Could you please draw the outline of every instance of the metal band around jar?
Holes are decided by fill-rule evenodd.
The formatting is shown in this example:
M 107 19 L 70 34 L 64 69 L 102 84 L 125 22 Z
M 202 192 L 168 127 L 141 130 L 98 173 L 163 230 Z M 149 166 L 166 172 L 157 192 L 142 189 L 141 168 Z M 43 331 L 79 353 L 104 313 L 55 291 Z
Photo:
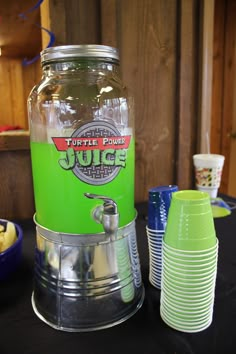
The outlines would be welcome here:
M 76 234 L 64 233 L 51 230 L 39 224 L 36 220 L 36 214 L 34 214 L 33 220 L 36 225 L 36 229 L 40 236 L 52 241 L 55 243 L 58 243 L 70 246 L 81 246 L 86 245 L 86 246 L 112 242 L 106 233 L 104 232 L 92 234 Z M 137 212 L 135 218 L 128 224 L 122 227 L 118 228 L 117 237 L 114 241 L 127 237 L 132 231 L 135 227 L 135 223 Z

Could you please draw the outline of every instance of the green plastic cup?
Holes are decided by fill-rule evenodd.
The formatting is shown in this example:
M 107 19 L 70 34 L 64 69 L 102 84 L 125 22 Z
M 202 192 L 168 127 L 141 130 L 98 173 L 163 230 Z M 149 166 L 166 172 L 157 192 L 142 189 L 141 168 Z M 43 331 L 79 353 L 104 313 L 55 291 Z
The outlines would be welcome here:
M 178 284 L 179 285 L 174 285 L 170 282 L 166 281 L 161 283 L 163 284 L 162 285 L 163 291 L 167 291 L 170 295 L 171 294 L 175 295 L 178 299 L 178 302 L 182 295 L 183 296 L 187 296 L 193 298 L 197 298 L 201 296 L 207 296 L 210 294 L 215 293 L 215 283 L 209 282 L 199 286 L 198 285 L 189 287 L 186 288 Z
M 208 292 L 209 294 L 215 291 L 215 278 L 211 279 L 210 278 L 202 282 L 197 283 L 197 282 L 192 283 L 188 282 L 183 282 L 174 279 L 169 276 L 167 277 L 165 273 L 163 271 L 162 276 L 162 287 L 163 289 L 168 288 L 169 293 L 174 295 L 177 291 L 181 291 L 182 295 L 188 297 L 198 297 L 205 296 L 204 291 L 206 295 Z
M 174 256 L 181 260 L 181 259 L 186 260 L 190 259 L 195 260 L 203 260 L 204 262 L 205 258 L 206 258 L 218 252 L 219 244 L 217 237 L 216 240 L 216 244 L 212 247 L 207 249 L 201 250 L 194 250 L 196 251 L 190 250 L 182 250 L 174 248 L 168 245 L 163 241 L 163 251 L 171 256 Z
M 166 288 L 165 287 L 163 293 L 161 297 L 161 301 L 164 301 L 169 302 L 173 306 L 180 309 L 190 310 L 194 309 L 195 310 L 203 310 L 203 311 L 208 309 L 209 305 L 213 301 L 215 296 L 214 293 L 208 294 L 204 297 L 204 299 L 199 298 L 201 299 L 194 298 L 187 302 L 181 296 L 183 295 L 177 293 L 171 297 L 169 294 L 170 291 Z
M 173 192 L 169 211 L 166 229 L 164 237 L 164 241 L 166 245 L 176 249 L 190 251 L 198 251 L 210 249 L 216 245 L 216 237 L 214 223 L 210 201 L 210 198 L 208 194 L 204 192 L 193 190 L 184 190 L 184 191 Z
M 180 274 L 164 267 L 163 266 L 162 274 L 169 280 L 173 280 L 173 282 L 179 282 L 186 285 L 186 287 L 190 285 L 194 285 L 196 283 L 200 284 L 205 282 L 203 281 L 210 281 L 211 279 L 213 282 L 216 276 L 216 271 L 215 267 L 210 270 L 209 273 L 203 274 L 202 276 L 198 274 L 191 274 L 183 273 L 185 274 Z
M 217 263 L 218 262 L 214 262 L 208 265 L 207 265 L 201 269 L 191 269 L 182 267 L 178 267 L 173 264 L 172 265 L 169 261 L 168 264 L 167 264 L 164 259 L 163 265 L 164 263 L 164 268 L 170 273 L 182 279 L 183 278 L 190 279 L 195 277 L 201 280 L 205 277 L 212 273 L 216 271 Z
M 206 322 L 200 321 L 200 323 L 194 323 L 194 325 L 190 325 L 189 323 L 186 324 L 182 322 L 184 321 L 178 322 L 179 321 L 174 321 L 171 319 L 169 319 L 169 317 L 161 307 L 160 314 L 162 319 L 167 325 L 176 330 L 187 333 L 194 333 L 199 332 L 204 330 L 210 326 L 212 322 L 212 315 Z
M 211 303 L 206 310 L 196 310 L 188 311 L 180 310 L 175 307 L 168 304 L 167 302 L 163 301 L 161 305 L 165 309 L 168 314 L 177 320 L 184 321 L 189 321 L 190 323 L 201 320 L 205 320 L 206 318 L 207 317 L 212 314 L 212 308 L 213 304 Z
M 169 252 L 164 248 L 163 247 L 162 254 L 162 258 L 166 258 L 164 259 L 168 262 L 170 261 L 176 263 L 180 265 L 187 266 L 192 267 L 190 266 L 195 266 L 199 267 L 200 266 L 204 266 L 205 264 L 214 260 L 217 261 L 218 257 L 218 249 L 217 249 L 209 255 L 205 256 L 204 258 L 201 256 L 194 257 L 196 256 L 182 257 L 177 255 Z
M 169 258 L 164 253 L 163 255 L 163 262 L 164 262 L 169 265 L 167 266 L 173 267 L 181 272 L 203 272 L 207 271 L 210 266 L 217 265 L 218 256 L 217 258 L 216 255 L 213 259 L 213 257 L 205 262 L 206 263 L 192 263 L 176 262 L 176 261 Z
M 202 325 L 206 323 L 212 318 L 213 312 L 212 310 L 209 310 L 204 316 L 196 318 L 192 318 L 177 316 L 173 313 L 169 311 L 170 310 L 163 306 L 161 309 L 162 311 L 172 324 L 173 323 L 178 324 L 186 326 L 187 325 L 193 326 L 198 325 Z

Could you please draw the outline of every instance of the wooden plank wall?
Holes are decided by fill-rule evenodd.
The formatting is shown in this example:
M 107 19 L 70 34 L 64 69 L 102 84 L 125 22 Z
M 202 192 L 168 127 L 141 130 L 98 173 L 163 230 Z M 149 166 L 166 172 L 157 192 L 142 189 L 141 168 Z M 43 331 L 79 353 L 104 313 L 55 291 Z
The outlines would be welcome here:
M 230 135 L 232 131 L 233 109 L 235 75 L 236 71 L 234 63 L 236 43 L 236 24 L 235 20 L 236 8 L 236 1 L 234 0 L 220 1 L 222 0 L 216 0 L 215 3 L 214 50 L 213 81 L 212 106 L 211 133 L 211 148 L 213 153 L 218 153 L 225 156 L 225 160 L 220 189 L 221 192 L 227 194 L 228 192 L 229 175 L 230 167 L 230 157 L 231 139 Z
M 200 3 L 196 1 L 183 0 L 178 2 L 171 0 L 131 0 L 127 1 L 101 0 L 102 43 L 120 48 L 123 79 L 131 89 L 135 98 L 136 132 L 136 201 L 146 200 L 148 188 L 159 185 L 178 184 L 179 188 L 191 188 L 193 184 L 192 156 L 196 151 L 197 142 L 198 92 L 199 45 L 200 33 L 199 15 L 200 11 Z
M 148 188 L 159 185 L 176 184 L 182 189 L 193 188 L 192 154 L 196 152 L 198 123 L 198 102 L 199 44 L 201 33 L 201 27 L 199 20 L 201 3 L 197 0 L 85 0 L 61 0 L 60 3 L 54 0 L 46 0 L 42 3 L 41 10 L 42 24 L 55 33 L 56 37 L 55 45 L 68 44 L 97 43 L 118 47 L 120 51 L 122 75 L 125 82 L 134 96 L 135 103 L 136 147 L 136 201 L 145 201 L 148 196 Z M 27 121 L 25 104 L 29 89 L 40 75 L 37 65 L 30 66 L 23 70 L 19 61 L 17 65 L 18 75 L 16 107 L 5 108 L 13 110 L 5 114 L 4 122 L 10 122 L 9 118 L 16 123 L 20 122 L 27 128 Z M 0 93 L 12 100 L 13 85 L 6 94 L 1 84 Z M 44 48 L 48 40 L 44 35 L 43 44 Z M 13 74 L 9 72 L 8 85 L 11 85 L 9 77 Z
M 21 219 L 32 218 L 35 209 L 34 202 L 29 144 L 29 135 L 17 135 L 15 136 L 0 136 L 0 196 L 1 200 L 0 207 L 0 217 L 12 220 L 15 219 Z M 2 57 L 0 60 L 0 125 L 16 125 L 21 127 L 26 130 L 28 129 L 27 104 L 27 98 L 32 88 L 39 80 L 41 76 L 41 71 L 39 62 L 26 66 L 22 66 L 22 58 L 15 59 Z
M 148 188 L 158 185 L 166 185 L 174 183 L 175 144 L 176 82 L 176 31 L 177 25 L 176 2 L 170 1 L 140 1 L 133 0 L 116 2 L 116 7 L 114 0 L 108 0 L 111 9 L 107 10 L 107 1 L 102 1 L 102 23 L 107 24 L 102 26 L 102 43 L 114 46 L 119 46 L 121 57 L 123 80 L 131 90 L 135 100 L 136 150 L 136 200 L 146 200 Z M 110 30 L 113 26 L 113 37 Z
M 219 0 L 215 0 L 215 20 L 213 44 L 213 80 L 212 103 L 212 111 L 211 134 L 211 147 L 212 153 L 221 153 L 221 142 L 222 120 L 223 104 L 222 106 L 223 91 L 224 73 L 223 69 L 224 65 L 224 55 L 225 45 L 224 41 L 225 37 L 226 6 L 226 2 Z
M 194 188 L 192 157 L 197 151 L 198 141 L 198 132 L 200 129 L 199 91 L 200 81 L 200 52 L 201 30 L 200 14 L 201 10 L 199 2 L 184 0 L 179 3 L 178 13 L 178 25 L 177 34 L 178 38 L 177 59 L 176 111 L 175 120 L 176 143 L 175 148 L 177 151 L 175 161 L 175 171 L 176 176 L 175 180 L 180 189 Z
M 6 58 L 2 57 L 0 61 L 0 125 L 18 125 L 24 129 L 28 129 L 27 104 L 27 99 L 30 92 L 35 83 L 38 82 L 41 76 L 40 64 L 41 63 L 37 62 L 31 65 L 25 66 L 22 65 L 22 58 Z
M 32 180 L 30 155 L 29 150 L 29 137 L 27 136 L 8 137 L 0 136 L 0 195 L 1 199 L 0 208 L 0 217 L 5 218 L 10 220 L 32 218 L 34 213 L 34 204 Z
M 100 44 L 100 0 L 59 0 L 61 1 L 53 0 L 44 0 L 41 6 L 41 22 L 43 27 L 49 29 L 54 33 L 56 40 L 56 45 L 73 44 Z M 48 45 L 48 35 L 42 30 L 42 39 L 43 49 Z

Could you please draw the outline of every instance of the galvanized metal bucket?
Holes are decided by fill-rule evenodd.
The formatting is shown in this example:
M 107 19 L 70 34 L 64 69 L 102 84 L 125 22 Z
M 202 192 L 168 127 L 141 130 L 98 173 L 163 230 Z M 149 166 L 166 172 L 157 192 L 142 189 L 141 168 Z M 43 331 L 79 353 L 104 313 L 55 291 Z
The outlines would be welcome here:
M 142 282 L 134 221 L 124 227 L 118 229 L 115 239 L 108 238 L 106 233 L 76 235 L 53 232 L 37 224 L 36 228 L 37 236 L 35 262 L 35 277 L 34 290 L 32 296 L 32 303 L 34 311 L 39 318 L 55 329 L 67 331 L 89 331 L 111 327 L 129 318 L 141 307 L 144 297 L 144 290 Z

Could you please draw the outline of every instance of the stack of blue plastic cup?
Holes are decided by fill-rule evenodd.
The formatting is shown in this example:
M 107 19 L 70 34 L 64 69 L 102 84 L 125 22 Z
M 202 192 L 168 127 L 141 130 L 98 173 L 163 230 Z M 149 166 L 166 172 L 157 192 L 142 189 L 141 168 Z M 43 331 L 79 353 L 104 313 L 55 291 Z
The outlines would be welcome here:
M 162 258 L 162 244 L 166 226 L 167 222 L 168 213 L 171 201 L 172 193 L 177 191 L 178 187 L 175 185 L 169 185 L 165 186 L 160 186 L 149 189 L 148 210 L 148 224 L 146 228 L 148 240 L 149 256 L 149 280 L 152 285 L 157 288 L 161 289 Z

